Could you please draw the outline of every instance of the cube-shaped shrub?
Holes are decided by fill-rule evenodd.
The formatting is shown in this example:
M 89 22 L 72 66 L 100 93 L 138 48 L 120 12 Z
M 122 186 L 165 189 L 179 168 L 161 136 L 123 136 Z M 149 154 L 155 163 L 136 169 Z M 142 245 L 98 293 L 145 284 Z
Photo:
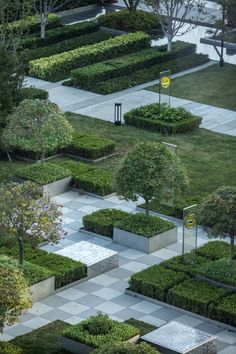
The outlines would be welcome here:
M 202 275 L 208 278 L 231 286 L 236 287 L 236 263 L 234 260 L 232 267 L 229 267 L 227 263 L 227 258 L 222 258 L 224 259 L 217 260 L 209 263 L 209 262 L 203 265 L 199 268 L 198 274 Z
M 221 241 L 211 241 L 206 244 L 202 246 L 197 249 L 197 253 L 202 256 L 208 258 L 212 260 L 217 260 L 228 256 L 229 250 L 229 245 L 227 242 Z M 234 251 L 234 256 L 236 259 L 236 244 L 234 247 L 235 253 Z
M 210 306 L 209 313 L 210 317 L 218 321 L 223 322 L 236 327 L 236 295 L 235 293 L 231 295 L 224 298 L 216 305 L 214 305 Z

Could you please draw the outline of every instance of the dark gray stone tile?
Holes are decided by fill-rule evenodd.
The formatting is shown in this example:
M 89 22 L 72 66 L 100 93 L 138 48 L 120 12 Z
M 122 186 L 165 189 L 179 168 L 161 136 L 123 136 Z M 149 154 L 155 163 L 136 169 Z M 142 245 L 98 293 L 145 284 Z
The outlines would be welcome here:
M 141 301 L 139 300 L 141 299 L 139 299 L 135 297 L 124 294 L 123 294 L 119 296 L 114 299 L 113 298 L 113 303 L 114 302 L 121 305 L 128 307 L 133 305 Z
M 137 311 L 127 308 L 128 309 L 125 309 L 121 311 L 116 313 L 115 316 L 124 320 L 126 320 L 132 318 L 138 319 L 142 317 L 143 315 L 144 314 Z
M 222 332 L 222 328 L 205 322 L 205 323 L 199 325 L 194 328 L 201 330 L 210 334 L 216 335 L 221 332 Z
M 56 295 L 54 295 L 40 301 L 42 303 L 51 307 L 55 308 L 65 305 L 69 300 L 65 298 L 60 297 Z
M 84 297 L 77 300 L 77 302 L 81 304 L 86 305 L 92 308 L 93 307 L 95 307 L 99 305 L 103 302 L 105 301 L 101 298 L 97 296 L 92 295 L 88 295 Z
M 131 274 L 134 274 L 130 271 L 125 269 L 120 268 L 116 268 L 106 273 L 108 275 L 121 280 L 126 279 L 128 276 L 129 278 Z
M 67 318 L 71 317 L 71 314 L 68 313 L 58 309 L 54 310 L 48 312 L 43 315 L 41 315 L 41 317 L 47 319 L 51 321 L 59 320 L 63 320 L 62 321 L 67 319 Z
M 180 312 L 165 308 L 162 308 L 152 313 L 152 316 L 157 317 L 163 320 L 168 322 L 173 320 L 180 316 Z

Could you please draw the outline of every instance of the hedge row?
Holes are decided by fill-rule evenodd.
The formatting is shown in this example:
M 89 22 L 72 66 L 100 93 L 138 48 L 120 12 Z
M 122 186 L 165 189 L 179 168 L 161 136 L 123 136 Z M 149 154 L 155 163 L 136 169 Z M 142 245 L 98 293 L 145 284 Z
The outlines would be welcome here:
M 32 76 L 43 79 L 50 79 L 56 75 L 82 66 L 87 65 L 113 57 L 137 51 L 150 45 L 150 38 L 146 33 L 138 32 L 112 38 L 102 42 L 99 44 L 95 44 L 80 48 L 67 52 L 55 55 L 47 58 L 43 58 L 29 62 L 29 74 Z
M 61 41 L 66 40 L 77 37 L 93 32 L 98 31 L 99 27 L 98 22 L 94 21 L 85 21 L 85 22 L 59 27 L 49 30 L 47 30 L 45 38 L 40 38 L 39 34 L 35 35 L 31 35 L 20 40 L 20 49 L 32 49 L 47 46 Z
M 46 100 L 49 98 L 49 94 L 46 90 L 34 87 L 24 87 L 20 89 L 19 94 L 20 97 L 19 100 L 22 101 L 26 99 L 31 99 L 29 100 L 37 99 Z
M 82 157 L 83 158 L 94 160 L 113 153 L 115 149 L 115 144 L 112 140 L 93 135 L 84 135 L 76 133 L 74 136 L 72 143 L 67 147 L 64 150 L 64 152 L 78 156 Z
M 162 63 L 166 61 L 175 59 L 195 52 L 196 46 L 192 44 L 190 44 L 183 42 L 174 42 L 173 45 L 173 50 L 170 52 L 164 51 L 166 52 L 160 51 L 158 47 L 150 48 L 119 58 L 91 65 L 71 71 L 71 78 L 73 85 L 78 86 L 85 89 L 92 90 L 95 85 L 99 82 L 109 80 L 121 76 L 128 75 L 140 69 L 144 68 L 148 68 L 153 65 Z
M 139 107 L 141 108 L 134 109 L 129 112 L 125 113 L 124 118 L 125 123 L 129 125 L 135 126 L 140 128 L 144 128 L 152 131 L 156 131 L 165 134 L 174 134 L 181 133 L 198 128 L 201 123 L 202 118 L 194 115 L 181 107 L 175 108 L 164 105 L 160 105 L 158 103 Z
M 105 236 L 112 238 L 113 238 L 113 228 L 116 222 L 120 220 L 129 215 L 128 213 L 121 210 L 113 209 L 102 209 L 97 211 L 83 217 L 83 223 L 86 230 Z
M 209 313 L 210 317 L 216 320 L 227 323 L 228 324 L 236 327 L 236 295 L 235 293 L 222 299 L 217 305 L 211 306 L 210 305 Z
M 54 275 L 52 271 L 44 267 L 45 266 L 40 266 L 31 262 L 25 261 L 24 263 L 23 274 L 29 286 L 30 286 L 39 282 L 47 279 L 53 276 Z
M 92 91 L 96 93 L 103 94 L 108 94 L 130 88 L 143 83 L 157 79 L 162 71 L 168 70 L 170 69 L 172 74 L 206 63 L 209 59 L 206 55 L 198 54 L 191 54 L 181 58 L 177 58 L 171 61 L 167 61 L 163 63 L 154 65 L 148 68 L 144 68 L 136 71 L 128 75 L 122 76 L 108 80 L 99 82 L 94 85 Z
M 64 40 L 46 47 L 42 47 L 23 51 L 22 54 L 23 60 L 27 63 L 30 61 L 44 57 L 49 57 L 58 54 L 73 50 L 83 46 L 101 42 L 113 37 L 115 36 L 108 32 L 96 31 L 98 32 L 94 32 L 70 39 Z
M 197 249 L 197 253 L 202 256 L 214 261 L 222 258 L 226 258 L 228 256 L 229 250 L 229 245 L 227 242 L 221 241 L 212 241 L 198 248 Z M 236 260 L 236 244 L 234 247 L 234 257 Z
M 235 261 L 230 269 L 227 263 L 227 258 L 223 258 L 218 260 L 210 262 L 201 266 L 198 273 L 199 274 L 216 281 L 236 287 L 236 264 Z

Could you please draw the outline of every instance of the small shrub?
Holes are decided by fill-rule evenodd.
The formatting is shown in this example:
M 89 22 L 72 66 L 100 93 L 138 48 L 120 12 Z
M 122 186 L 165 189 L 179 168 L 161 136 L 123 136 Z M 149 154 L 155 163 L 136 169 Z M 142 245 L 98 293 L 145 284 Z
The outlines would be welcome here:
M 20 168 L 16 170 L 15 175 L 20 178 L 30 180 L 41 185 L 45 185 L 47 184 L 64 178 L 70 176 L 70 171 L 67 169 L 60 166 L 58 166 L 54 164 L 47 163 L 43 166 L 40 165 L 42 164 L 34 164 L 24 167 Z
M 33 87 L 25 87 L 20 90 L 20 101 L 22 101 L 26 99 L 30 99 L 31 100 L 35 99 L 46 100 L 48 99 L 49 95 L 48 91 L 39 88 Z
M 110 354 L 157 354 L 160 352 L 157 352 L 155 348 L 146 343 L 135 344 L 124 342 L 116 343 L 110 344 L 108 344 L 94 351 L 94 354 L 105 354 L 103 353 Z
M 159 265 L 154 265 L 140 272 L 136 273 L 132 275 L 129 281 L 129 286 L 131 290 L 140 294 L 153 298 L 157 300 L 164 301 L 166 300 L 167 293 L 169 289 L 189 278 L 188 276 L 180 272 L 178 273 L 174 271 L 169 269 L 165 269 L 165 268 Z
M 83 220 L 84 226 L 86 230 L 112 238 L 113 236 L 113 228 L 116 221 L 120 220 L 128 215 L 129 214 L 125 212 L 120 210 L 114 209 L 103 209 L 95 212 L 91 214 L 83 216 Z
M 129 319 L 124 321 L 124 322 L 129 324 L 139 329 L 140 333 L 140 336 L 143 336 L 148 333 L 153 331 L 158 328 L 157 327 L 153 325 L 143 321 L 132 318 Z
M 15 346 L 8 342 L 0 342 L 0 353 L 3 354 L 23 354 L 22 350 L 20 350 L 22 349 Z
M 108 333 L 112 328 L 112 321 L 109 320 L 108 316 L 102 315 L 96 315 L 98 316 L 94 316 L 93 320 L 85 322 L 83 325 L 83 330 L 88 332 L 91 335 L 95 336 L 100 335 L 104 335 Z
M 149 238 L 161 233 L 165 232 L 175 227 L 175 224 L 171 222 L 167 221 L 164 220 L 156 216 L 146 215 L 142 213 L 137 213 L 135 214 L 130 214 L 120 220 L 115 222 L 115 227 L 116 227 L 123 230 L 134 233 L 138 235 L 144 236 Z
M 224 298 L 216 305 L 214 304 L 210 306 L 209 313 L 210 317 L 218 321 L 226 323 L 232 326 L 236 326 L 236 293 L 231 295 Z
M 236 287 L 236 264 L 235 260 L 231 268 L 228 266 L 226 258 L 222 258 L 224 259 L 217 260 L 213 262 L 207 263 L 201 266 L 198 273 L 199 274 L 216 281 Z

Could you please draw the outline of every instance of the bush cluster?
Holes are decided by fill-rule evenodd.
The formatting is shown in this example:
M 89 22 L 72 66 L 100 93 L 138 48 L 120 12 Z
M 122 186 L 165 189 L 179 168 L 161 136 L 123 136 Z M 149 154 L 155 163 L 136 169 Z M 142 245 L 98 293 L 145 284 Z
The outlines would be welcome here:
M 236 262 L 233 263 L 232 268 L 228 266 L 226 258 L 225 258 L 211 262 L 209 262 L 201 266 L 198 273 L 199 274 L 216 281 L 236 287 Z
M 20 49 L 32 49 L 47 46 L 59 42 L 84 35 L 93 32 L 98 31 L 100 25 L 95 21 L 85 21 L 85 22 L 73 24 L 74 25 L 64 26 L 59 27 L 49 30 L 47 30 L 45 38 L 41 38 L 39 34 L 31 35 L 21 39 L 20 44 Z
M 194 53 L 196 48 L 195 45 L 179 41 L 172 44 L 174 49 L 170 52 L 160 50 L 160 47 L 149 48 L 142 50 L 137 53 L 133 53 L 122 57 L 102 62 L 76 69 L 71 72 L 71 78 L 73 85 L 92 91 L 98 82 L 109 80 L 117 77 L 131 74 L 135 71 L 171 60 Z
M 129 34 L 115 37 L 102 42 L 98 44 L 95 44 L 80 48 L 52 56 L 47 58 L 43 58 L 32 61 L 29 62 L 29 74 L 35 77 L 48 80 L 59 74 L 69 70 L 72 70 L 81 66 L 87 65 L 117 56 L 137 51 L 150 45 L 150 37 L 146 34 L 142 32 L 137 32 Z
M 178 284 L 189 278 L 186 274 L 167 269 L 159 265 L 154 265 L 140 272 L 136 273 L 132 275 L 129 281 L 129 286 L 130 290 L 149 297 L 162 301 L 166 301 L 167 294 L 169 289 Z
M 135 344 L 124 342 L 117 343 L 107 344 L 98 349 L 94 350 L 94 354 L 105 354 L 103 353 L 110 354 L 159 354 L 159 352 L 157 352 L 155 348 L 146 343 Z
M 64 178 L 70 176 L 70 171 L 67 169 L 60 166 L 58 166 L 54 164 L 47 163 L 43 165 L 45 166 L 41 166 L 41 164 L 34 164 L 23 167 L 20 168 L 16 170 L 15 175 L 20 178 L 30 180 L 40 185 L 45 185 L 47 184 Z
M 77 325 L 72 326 L 63 332 L 63 336 L 71 339 L 78 342 L 86 344 L 94 348 L 98 348 L 108 343 L 122 342 L 126 341 L 135 336 L 139 334 L 139 330 L 131 325 L 112 320 L 105 315 L 98 314 L 97 316 L 93 316 L 88 319 L 81 322 Z
M 129 112 L 125 113 L 124 118 L 126 124 L 135 126 L 140 128 L 144 128 L 153 131 L 161 132 L 163 134 L 174 134 L 183 133 L 187 131 L 192 130 L 196 128 L 201 124 L 202 118 L 194 115 L 181 107 L 175 108 L 164 105 L 160 105 L 156 103 L 134 109 Z
M 209 263 L 209 260 L 197 254 L 195 255 L 194 251 L 191 252 L 184 255 L 184 261 L 182 256 L 176 256 L 162 262 L 161 265 L 168 269 L 174 270 L 175 271 L 184 273 L 191 277 L 193 277 L 198 274 L 199 274 L 199 270 L 201 266 L 207 263 Z
M 19 94 L 19 100 L 22 101 L 26 99 L 34 100 L 33 99 L 47 100 L 49 96 L 48 91 L 46 91 L 46 90 L 34 87 L 23 87 L 25 88 L 21 88 Z
M 64 152 L 71 154 L 84 158 L 88 159 L 93 160 L 100 158 L 113 153 L 115 149 L 115 144 L 112 140 L 94 135 L 85 135 L 77 133 L 75 133 L 74 136 L 73 140 L 71 144 L 65 148 Z
M 134 214 L 130 214 L 120 220 L 115 222 L 115 227 L 129 232 L 149 238 L 150 238 L 167 231 L 175 227 L 175 224 L 171 222 L 162 219 L 156 216 L 147 215 L 143 213 L 138 213 Z
M 98 17 L 98 21 L 101 26 L 107 27 L 119 30 L 130 32 L 140 31 L 149 32 L 153 29 L 158 27 L 159 28 L 156 17 L 154 14 L 139 10 L 137 10 L 133 13 L 126 9 L 116 12 L 110 12 L 105 14 Z
M 120 210 L 114 209 L 102 209 L 97 211 L 83 217 L 83 223 L 86 230 L 105 236 L 112 238 L 113 238 L 113 228 L 115 223 L 128 215 L 128 213 Z
M 140 84 L 157 79 L 162 71 L 171 70 L 172 74 L 206 63 L 209 59 L 206 55 L 198 54 L 191 54 L 181 58 L 177 58 L 160 64 L 156 64 L 152 66 L 135 71 L 128 75 L 124 75 L 119 77 L 104 81 L 99 82 L 94 86 L 93 91 L 94 92 L 102 94 L 109 94 L 118 91 L 133 87 Z
M 202 246 L 198 248 L 197 249 L 197 253 L 202 256 L 214 261 L 222 258 L 226 258 L 228 256 L 229 250 L 229 245 L 227 242 L 221 241 L 216 241 L 218 240 L 209 242 Z M 236 244 L 234 247 L 235 252 L 234 253 L 234 258 L 236 258 Z
M 3 354 L 23 354 L 21 348 L 15 346 L 8 342 L 4 342 L 0 341 L 0 353 Z

